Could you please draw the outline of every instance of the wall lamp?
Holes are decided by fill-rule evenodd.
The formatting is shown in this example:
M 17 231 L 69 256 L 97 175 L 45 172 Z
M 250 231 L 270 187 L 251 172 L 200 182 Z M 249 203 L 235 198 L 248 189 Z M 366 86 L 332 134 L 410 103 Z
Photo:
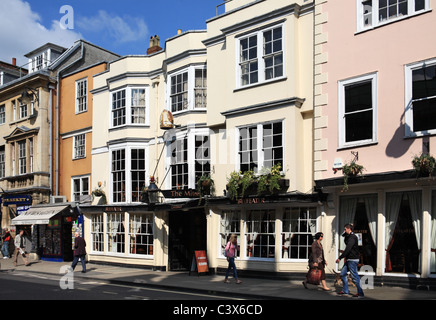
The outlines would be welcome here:
M 33 97 L 35 97 L 39 107 L 39 92 L 36 90 L 29 88 L 25 88 L 21 95 L 21 99 L 25 101 L 25 102 L 30 101 L 31 101 Z

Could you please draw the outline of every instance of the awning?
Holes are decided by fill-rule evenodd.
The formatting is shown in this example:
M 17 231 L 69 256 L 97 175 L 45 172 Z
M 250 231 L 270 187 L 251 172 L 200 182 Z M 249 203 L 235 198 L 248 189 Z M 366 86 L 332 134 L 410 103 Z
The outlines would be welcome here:
M 45 224 L 49 224 L 49 220 L 56 215 L 61 212 L 69 206 L 50 206 L 48 207 L 30 207 L 27 211 L 16 217 L 11 221 L 11 225 L 24 225 Z

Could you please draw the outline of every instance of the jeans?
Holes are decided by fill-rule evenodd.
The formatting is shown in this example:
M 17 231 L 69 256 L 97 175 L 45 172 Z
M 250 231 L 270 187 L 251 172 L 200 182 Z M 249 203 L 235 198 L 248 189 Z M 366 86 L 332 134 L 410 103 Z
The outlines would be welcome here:
M 4 241 L 1 250 L 3 257 L 9 257 L 9 243 L 8 241 Z
M 227 279 L 229 275 L 231 268 L 233 268 L 233 275 L 234 279 L 237 279 L 237 273 L 236 266 L 234 261 L 234 257 L 229 257 L 227 259 L 229 263 L 228 268 L 226 272 L 225 278 Z
M 343 284 L 343 292 L 347 294 L 349 294 L 348 281 L 347 276 L 347 272 L 349 271 L 354 282 L 356 286 L 358 294 L 363 296 L 364 294 L 360 284 L 360 278 L 358 274 L 357 269 L 358 262 L 357 261 L 353 261 L 347 260 L 349 261 L 346 261 L 342 269 L 341 273 L 341 277 Z
M 82 255 L 78 256 L 74 256 L 74 257 L 71 268 L 74 270 L 76 266 L 78 263 L 79 259 L 81 260 L 82 268 L 82 272 L 86 272 L 86 266 L 85 255 Z

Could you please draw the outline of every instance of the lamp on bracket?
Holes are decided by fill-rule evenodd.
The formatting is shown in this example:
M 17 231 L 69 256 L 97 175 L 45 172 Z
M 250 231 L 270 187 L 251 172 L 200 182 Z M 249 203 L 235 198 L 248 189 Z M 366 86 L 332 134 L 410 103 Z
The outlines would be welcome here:
M 35 97 L 39 107 L 39 92 L 36 90 L 31 88 L 27 88 L 27 86 L 22 93 L 21 95 L 21 99 L 25 101 L 31 101 L 33 97 Z

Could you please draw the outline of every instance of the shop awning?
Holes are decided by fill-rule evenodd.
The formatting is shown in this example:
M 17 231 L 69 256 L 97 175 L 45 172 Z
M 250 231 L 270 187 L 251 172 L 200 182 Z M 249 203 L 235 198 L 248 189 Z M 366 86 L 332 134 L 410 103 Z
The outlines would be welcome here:
M 25 212 L 13 219 L 11 223 L 13 225 L 24 225 L 45 224 L 49 224 L 49 220 L 53 217 L 61 212 L 69 206 L 50 206 L 48 207 L 31 207 Z

